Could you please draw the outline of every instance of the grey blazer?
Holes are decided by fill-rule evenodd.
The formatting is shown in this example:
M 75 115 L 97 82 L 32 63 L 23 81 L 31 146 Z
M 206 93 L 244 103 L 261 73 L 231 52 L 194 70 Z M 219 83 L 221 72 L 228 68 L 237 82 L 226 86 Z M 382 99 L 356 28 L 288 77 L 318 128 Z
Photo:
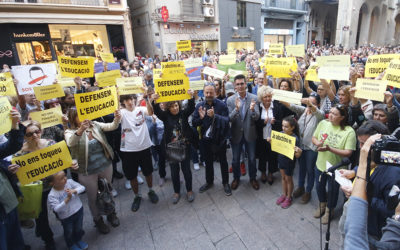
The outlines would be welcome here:
M 231 143 L 235 144 L 239 143 L 243 135 L 246 141 L 249 142 L 255 141 L 257 137 L 256 128 L 256 122 L 259 118 L 260 114 L 259 109 L 259 105 L 255 105 L 254 111 L 251 111 L 250 108 L 251 100 L 257 101 L 257 96 L 248 92 L 247 93 L 247 97 L 245 105 L 245 116 L 243 120 L 241 119 L 240 112 L 236 111 L 235 104 L 236 98 L 240 98 L 237 93 L 233 95 L 227 99 L 227 104 L 229 111 L 229 117 L 231 124 Z

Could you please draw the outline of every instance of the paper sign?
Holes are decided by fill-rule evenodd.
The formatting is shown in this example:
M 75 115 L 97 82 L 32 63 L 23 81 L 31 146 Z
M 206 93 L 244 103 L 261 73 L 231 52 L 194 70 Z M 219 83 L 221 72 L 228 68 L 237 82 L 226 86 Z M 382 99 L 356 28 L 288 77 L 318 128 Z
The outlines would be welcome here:
M 320 79 L 343 80 L 347 81 L 349 80 L 350 68 L 350 56 L 348 55 L 336 55 L 334 56 L 323 56 L 317 57 L 317 64 L 319 65 L 318 76 Z
M 34 112 L 30 113 L 30 115 L 31 119 L 40 123 L 42 128 L 43 129 L 54 126 L 60 124 L 62 124 L 62 115 L 61 105 L 57 107 L 41 111 Z
M 400 54 L 382 54 L 380 55 L 372 55 L 368 57 L 365 68 L 365 77 L 376 77 L 386 69 L 389 65 L 392 59 L 400 59 Z
M 117 94 L 115 86 L 114 86 L 92 92 L 87 93 L 75 94 L 74 96 L 79 119 L 80 121 L 84 121 L 86 119 L 91 120 L 107 115 L 116 111 L 118 107 L 118 103 Z
M 159 103 L 162 102 L 175 101 L 187 99 L 191 98 L 189 94 L 187 94 L 187 92 L 189 88 L 189 80 L 187 76 L 183 75 L 178 75 L 180 76 L 164 77 L 164 75 L 162 79 L 156 79 L 154 83 L 155 87 L 155 92 L 159 94 L 160 98 L 156 101 Z
M 116 70 L 120 70 L 120 63 L 118 62 L 114 63 L 107 63 L 106 66 L 107 71 Z
M 2 134 L 6 133 L 11 130 L 12 122 L 10 115 L 11 110 L 12 108 L 10 103 L 7 97 L 0 97 L 0 134 Z
M 241 74 L 247 76 L 248 74 L 248 72 L 246 71 L 236 70 L 229 68 L 228 70 L 228 74 L 230 78 L 234 78 L 236 76 Z
M 205 67 L 203 71 L 204 76 L 205 75 L 212 76 L 216 78 L 223 79 L 225 75 L 225 72 L 221 70 L 216 69 L 209 67 Z
M 57 77 L 57 83 L 61 85 L 64 89 L 64 87 L 76 86 L 75 81 L 74 83 L 74 78 L 68 77 L 63 77 L 59 75 Z
M 386 91 L 387 85 L 387 81 L 379 80 L 368 79 L 364 79 L 358 78 L 356 84 L 356 88 L 355 97 L 357 98 L 368 99 L 383 102 L 384 98 L 384 92 Z
M 183 61 L 186 69 L 189 68 L 199 67 L 203 66 L 203 62 L 201 57 L 196 57 L 198 58 L 191 58 L 184 60 Z
M 190 81 L 190 89 L 193 90 L 203 90 L 204 86 L 207 81 L 205 80 L 201 80 L 197 81 Z
M 94 76 L 94 57 L 86 57 L 74 58 L 62 56 L 58 56 L 58 60 L 61 76 L 66 77 L 74 77 L 78 76 L 82 78 L 89 78 Z
M 194 58 L 190 59 L 184 60 L 184 64 L 186 69 L 186 73 L 189 78 L 189 81 L 197 81 L 201 80 L 201 71 L 204 67 L 203 68 L 202 58 Z
M 311 63 L 311 64 L 307 70 L 307 74 L 306 75 L 305 80 L 310 81 L 317 82 L 321 82 L 321 81 L 318 76 L 317 70 L 318 66 L 318 64 L 314 62 L 315 63 Z
M 236 63 L 236 54 L 231 54 L 227 55 L 220 55 L 219 58 L 219 64 L 224 65 L 231 65 Z
M 161 79 L 160 75 L 162 72 L 162 70 L 160 69 L 153 69 L 153 79 Z
M 265 59 L 265 65 L 268 75 L 271 75 L 276 78 L 280 78 L 291 77 L 289 73 L 291 69 L 293 72 L 297 71 L 297 63 L 295 57 L 282 58 L 278 58 L 268 57 L 266 58 Z
M 108 71 L 100 73 L 96 73 L 95 76 L 97 82 L 99 87 L 101 87 L 112 86 L 116 84 L 116 79 L 121 77 L 121 75 L 120 70 L 111 70 L 113 71 Z
M 51 85 L 34 87 L 34 91 L 36 98 L 40 101 L 42 101 L 60 97 L 65 96 L 64 90 L 60 84 L 53 84 Z
M 186 71 L 185 66 L 183 61 L 176 61 L 172 62 L 162 62 L 161 64 L 161 68 L 163 76 L 164 77 L 170 77 L 179 74 L 185 74 Z
M 305 48 L 304 44 L 299 44 L 301 45 L 289 45 L 285 46 L 286 52 L 287 55 L 290 56 L 300 57 L 304 57 L 305 53 Z
M 143 90 L 142 77 L 128 77 L 126 78 L 118 78 L 116 79 L 118 88 L 119 95 L 126 95 L 143 93 Z
M 17 157 L 12 158 L 12 163 L 21 166 L 17 172 L 17 176 L 21 184 L 25 185 L 44 178 L 67 168 L 71 167 L 72 163 L 71 155 L 64 140 L 51 146 Z
M 191 51 L 192 49 L 191 44 L 191 40 L 186 40 L 182 41 L 176 41 L 176 46 L 178 51 Z
M 385 74 L 383 78 L 384 81 L 385 79 L 388 83 L 388 85 L 398 88 L 400 88 L 400 60 L 396 59 L 395 59 L 391 61 L 388 67 L 385 72 Z
M 339 185 L 344 186 L 352 187 L 352 182 L 348 179 L 342 176 L 338 168 L 337 170 L 336 168 L 335 173 L 335 180 Z
M 115 63 L 114 56 L 112 53 L 105 53 L 101 52 L 99 53 L 102 60 L 102 61 L 110 63 Z
M 94 71 L 95 75 L 96 73 L 100 73 L 106 71 L 104 70 L 104 66 L 103 62 L 98 62 L 100 63 L 95 63 L 94 66 Z
M 271 133 L 271 150 L 280 154 L 284 155 L 293 160 L 294 156 L 294 150 L 296 143 L 296 138 L 292 136 L 272 130 Z
M 299 93 L 288 91 L 276 89 L 273 89 L 273 99 L 276 100 L 299 105 L 301 104 L 302 94 L 303 93 Z
M 33 88 L 37 86 L 44 86 L 53 84 L 56 79 L 56 75 L 57 73 L 55 64 L 50 63 L 48 64 L 42 64 L 26 65 L 12 66 L 12 72 L 15 78 L 18 82 L 17 87 L 19 95 L 34 94 Z
M 272 55 L 282 55 L 284 50 L 283 49 L 283 44 L 270 44 L 269 47 L 269 54 Z
M 8 72 L 6 73 L 0 73 L 0 96 L 15 96 L 17 95 L 14 84 L 13 80 L 10 73 Z

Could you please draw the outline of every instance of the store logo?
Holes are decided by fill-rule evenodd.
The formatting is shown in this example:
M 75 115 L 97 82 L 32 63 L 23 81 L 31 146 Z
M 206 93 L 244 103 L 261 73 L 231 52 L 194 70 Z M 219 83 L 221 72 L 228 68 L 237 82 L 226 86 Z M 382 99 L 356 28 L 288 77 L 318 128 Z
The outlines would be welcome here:
M 27 33 L 23 32 L 25 33 L 13 33 L 14 38 L 34 38 L 45 37 L 45 34 L 43 33 L 38 32 L 32 33 Z
M 2 52 L 4 51 L 0 51 L 0 58 L 4 57 L 5 56 L 6 56 L 11 58 L 13 55 L 12 51 L 10 50 L 5 50 L 7 51 Z

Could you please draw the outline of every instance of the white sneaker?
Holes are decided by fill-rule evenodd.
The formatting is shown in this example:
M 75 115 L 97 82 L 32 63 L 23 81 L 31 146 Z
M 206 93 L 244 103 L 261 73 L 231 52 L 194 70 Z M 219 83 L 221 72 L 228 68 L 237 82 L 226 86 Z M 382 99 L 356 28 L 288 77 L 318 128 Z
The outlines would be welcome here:
M 144 182 L 144 181 L 138 174 L 137 179 L 137 180 L 139 184 L 143 184 Z
M 200 170 L 200 167 L 198 163 L 195 163 L 193 164 L 194 170 Z
M 165 182 L 165 178 L 160 178 L 159 181 L 159 186 L 162 187 L 163 186 Z
M 128 180 L 126 180 L 125 183 L 125 187 L 128 191 L 129 190 L 132 188 L 131 185 L 130 181 Z
M 118 193 L 114 188 L 111 192 L 113 197 L 116 198 L 114 197 L 118 196 Z

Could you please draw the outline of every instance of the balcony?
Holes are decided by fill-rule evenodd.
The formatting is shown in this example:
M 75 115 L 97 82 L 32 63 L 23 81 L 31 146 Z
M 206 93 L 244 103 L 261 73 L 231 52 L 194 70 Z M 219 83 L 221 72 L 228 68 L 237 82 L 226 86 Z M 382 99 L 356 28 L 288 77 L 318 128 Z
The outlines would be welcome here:
M 87 6 L 96 7 L 107 7 L 108 5 L 108 1 L 106 0 L 0 0 L 0 6 L 5 6 L 25 8 L 52 6 L 56 7 L 58 6 L 79 7 Z

